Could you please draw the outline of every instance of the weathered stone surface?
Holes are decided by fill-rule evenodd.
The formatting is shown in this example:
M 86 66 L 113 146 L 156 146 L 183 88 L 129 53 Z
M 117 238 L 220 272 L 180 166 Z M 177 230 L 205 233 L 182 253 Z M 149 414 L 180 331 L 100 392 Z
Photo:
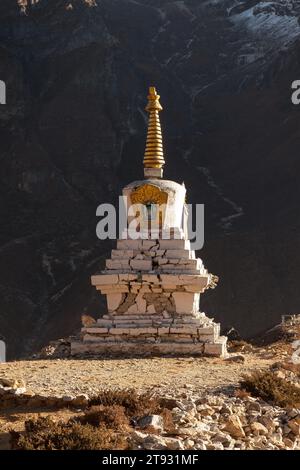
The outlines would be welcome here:
M 95 275 L 91 276 L 91 281 L 92 285 L 96 286 L 99 285 L 105 285 L 109 284 L 110 285 L 114 285 L 118 283 L 119 279 L 117 274 L 109 275 L 111 274 L 103 274 L 99 275 Z
M 138 250 L 117 250 L 113 249 L 111 253 L 111 258 L 114 259 L 129 259 L 134 257 L 138 252 Z
M 227 419 L 227 420 L 223 427 L 223 431 L 224 431 L 228 432 L 231 436 L 237 439 L 245 437 L 245 433 L 243 429 L 242 424 L 239 417 L 236 415 L 230 415 Z
M 93 327 L 89 328 L 83 328 L 81 331 L 84 333 L 97 334 L 101 334 L 108 333 L 109 329 L 108 328 L 98 327 Z
M 173 249 L 186 250 L 190 250 L 190 240 L 178 239 L 161 240 L 163 239 L 159 240 L 159 245 L 160 249 Z
M 262 423 L 258 422 L 252 422 L 250 426 L 252 431 L 255 436 L 262 435 L 268 435 L 269 431 L 268 430 Z
M 159 415 L 148 415 L 150 416 L 146 416 L 138 420 L 138 426 L 142 429 L 144 429 L 148 427 L 152 427 L 154 429 L 162 431 L 164 426 L 163 418 Z
M 118 292 L 119 293 L 114 293 L 108 294 L 106 295 L 107 301 L 108 312 L 112 312 L 116 310 L 119 306 L 122 300 L 123 300 L 123 296 L 122 293 Z
M 208 355 L 212 355 L 224 357 L 226 354 L 226 346 L 227 338 L 225 337 L 219 337 L 219 339 L 214 343 L 205 343 L 205 347 L 204 352 Z
M 128 269 L 129 267 L 129 260 L 117 259 L 109 259 L 107 260 L 106 261 L 106 267 L 111 270 L 117 270 Z
M 89 341 L 87 342 L 73 341 L 71 345 L 71 354 L 75 356 L 82 354 L 112 354 L 119 355 L 120 353 L 125 357 L 128 355 L 132 355 L 137 357 L 142 356 L 145 354 L 160 355 L 192 355 L 199 356 L 203 355 L 203 345 L 200 343 L 195 343 L 187 344 L 172 342 L 148 344 L 144 343 L 136 343 L 129 341 L 124 341 L 118 343 L 110 342 L 94 342 Z
M 117 239 L 117 249 L 123 250 L 127 250 L 129 249 L 134 250 L 138 250 L 142 249 L 142 240 L 123 239 L 119 239 L 118 241 Z
M 182 292 L 173 292 L 172 296 L 175 302 L 175 308 L 177 313 L 191 313 L 197 310 L 199 309 L 195 307 L 195 303 L 196 297 L 195 297 L 197 294 Z
M 291 430 L 294 435 L 296 436 L 300 436 L 300 416 L 288 421 L 288 426 Z
M 152 269 L 152 264 L 151 260 L 141 260 L 135 259 L 130 261 L 130 265 L 132 269 L 137 270 L 148 271 Z

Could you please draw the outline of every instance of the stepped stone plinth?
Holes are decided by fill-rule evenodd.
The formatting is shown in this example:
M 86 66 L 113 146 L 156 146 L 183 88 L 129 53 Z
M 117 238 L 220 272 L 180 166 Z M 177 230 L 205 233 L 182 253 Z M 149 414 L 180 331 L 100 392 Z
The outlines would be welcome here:
M 129 227 L 134 217 L 128 213 L 128 226 L 107 260 L 105 270 L 92 276 L 92 285 L 107 298 L 107 312 L 93 324 L 82 328 L 80 341 L 73 342 L 71 347 L 72 355 L 85 353 L 127 355 L 210 355 L 223 357 L 226 353 L 226 337 L 220 336 L 220 326 L 199 310 L 200 296 L 207 288 L 215 288 L 217 277 L 209 273 L 190 246 L 185 225 L 186 206 L 185 201 L 186 187 L 175 182 L 161 179 L 162 175 L 163 158 L 158 113 L 161 109 L 156 92 L 150 89 L 149 102 L 146 109 L 150 112 L 148 135 L 144 162 L 146 180 L 132 182 L 123 189 L 123 197 L 127 198 L 128 208 L 138 204 L 142 214 L 138 232 Z

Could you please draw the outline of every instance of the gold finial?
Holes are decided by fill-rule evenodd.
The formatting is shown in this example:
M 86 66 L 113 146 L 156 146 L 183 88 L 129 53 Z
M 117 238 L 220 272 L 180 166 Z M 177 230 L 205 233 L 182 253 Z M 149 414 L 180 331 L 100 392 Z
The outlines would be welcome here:
M 149 113 L 149 117 L 147 137 L 144 159 L 144 169 L 145 177 L 162 177 L 162 169 L 165 162 L 163 152 L 162 137 L 159 116 L 159 112 L 163 109 L 159 102 L 160 97 L 157 93 L 155 87 L 149 87 L 148 103 L 145 109 Z

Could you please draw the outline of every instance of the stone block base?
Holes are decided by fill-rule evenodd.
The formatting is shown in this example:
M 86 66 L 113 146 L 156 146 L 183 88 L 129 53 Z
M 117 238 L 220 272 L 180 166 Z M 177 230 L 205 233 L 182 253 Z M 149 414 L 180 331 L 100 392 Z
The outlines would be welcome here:
M 108 341 L 84 341 L 86 342 L 76 341 L 72 342 L 71 347 L 71 355 L 73 356 L 85 354 L 90 355 L 111 355 L 121 357 L 123 358 L 127 356 L 131 357 L 156 356 L 209 356 L 226 357 L 226 337 L 219 337 L 215 343 L 193 342 L 184 343 L 174 342 L 162 342 L 156 343 L 125 341 L 118 342 Z

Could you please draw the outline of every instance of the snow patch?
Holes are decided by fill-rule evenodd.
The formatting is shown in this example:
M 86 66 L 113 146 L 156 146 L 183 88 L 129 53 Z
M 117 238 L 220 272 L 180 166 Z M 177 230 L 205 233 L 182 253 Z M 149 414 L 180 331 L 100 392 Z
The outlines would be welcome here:
M 51 257 L 49 257 L 45 252 L 42 257 L 42 265 L 43 269 L 51 279 L 54 286 L 55 285 L 56 285 L 55 277 L 54 276 L 51 265 Z
M 236 26 L 240 26 L 245 28 L 260 38 L 270 40 L 272 41 L 272 45 L 280 43 L 284 41 L 290 41 L 296 38 L 300 35 L 300 28 L 297 17 L 285 15 L 278 15 L 274 13 L 265 12 L 254 14 L 254 7 L 253 7 L 238 14 L 232 15 L 230 18 Z M 261 2 L 260 4 L 267 5 L 272 2 Z
M 227 203 L 231 208 L 235 212 L 227 216 L 221 218 L 221 222 L 220 224 L 223 229 L 226 230 L 230 229 L 232 226 L 232 221 L 240 216 L 244 215 L 243 207 L 241 207 L 229 198 L 225 196 L 223 190 L 213 179 L 211 175 L 210 170 L 206 167 L 202 167 L 198 166 L 197 169 L 199 171 L 206 177 L 207 183 L 211 188 L 213 188 L 217 195 L 221 197 L 223 201 Z

